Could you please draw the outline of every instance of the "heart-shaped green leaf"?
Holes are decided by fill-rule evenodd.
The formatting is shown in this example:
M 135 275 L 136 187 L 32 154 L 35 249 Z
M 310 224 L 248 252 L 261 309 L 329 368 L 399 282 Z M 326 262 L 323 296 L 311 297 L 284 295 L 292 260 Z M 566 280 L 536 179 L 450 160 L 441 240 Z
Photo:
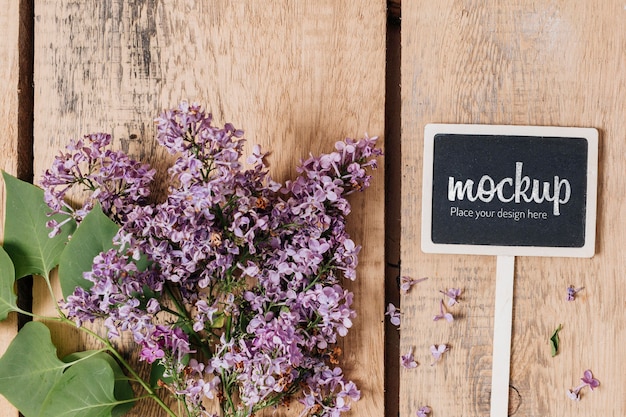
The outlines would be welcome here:
M 65 298 L 73 293 L 77 286 L 90 290 L 93 283 L 83 278 L 83 273 L 91 270 L 95 256 L 112 248 L 113 244 L 112 240 L 120 228 L 103 213 L 99 205 L 96 205 L 84 218 L 75 232 L 61 255 L 59 263 L 59 278 L 61 285 L 62 293 Z
M 116 406 L 112 411 L 111 416 L 114 417 L 120 417 L 127 413 L 134 405 L 134 402 L 130 402 L 134 397 L 134 393 L 127 377 L 113 357 L 103 352 L 95 352 L 95 357 L 101 358 L 107 361 L 113 372 L 114 376 L 114 396 L 117 401 L 123 401 L 123 403 Z M 86 351 L 84 352 L 77 352 L 69 355 L 63 358 L 64 362 L 74 362 L 89 356 L 94 356 L 94 351 Z
M 68 369 L 51 389 L 41 410 L 40 416 L 69 417 L 111 417 L 113 410 L 118 404 L 114 396 L 114 373 L 107 361 L 101 357 L 92 356 L 85 360 L 78 361 Z
M 3 356 L 0 360 L 0 393 L 27 417 L 41 416 L 41 408 L 50 391 L 62 377 L 64 369 L 70 366 L 58 359 L 56 353 L 56 348 L 51 341 L 50 332 L 46 326 L 39 322 L 28 322 L 20 331 L 14 339 Z
M 56 354 L 56 348 L 52 343 L 49 329 L 41 322 L 29 322 L 22 328 L 0 360 L 0 393 L 27 417 L 119 417 L 133 407 L 133 393 L 127 379 L 113 358 L 103 352 L 91 351 L 69 355 L 66 362 L 59 360 Z
M 60 215 L 50 216 L 46 215 L 51 211 L 44 201 L 44 192 L 39 188 L 3 172 L 6 191 L 6 199 L 4 248 L 13 261 L 17 279 L 28 275 L 35 274 L 47 277 L 50 270 L 56 266 L 67 241 L 75 226 L 73 221 L 67 223 L 63 228 L 61 233 L 50 239 L 49 235 L 50 229 L 45 225 L 51 218 L 61 222 L 67 218 Z
M 15 273 L 13 263 L 8 255 L 2 247 L 0 247 L 0 321 L 6 319 L 9 312 L 17 310 L 17 297 L 14 291 Z

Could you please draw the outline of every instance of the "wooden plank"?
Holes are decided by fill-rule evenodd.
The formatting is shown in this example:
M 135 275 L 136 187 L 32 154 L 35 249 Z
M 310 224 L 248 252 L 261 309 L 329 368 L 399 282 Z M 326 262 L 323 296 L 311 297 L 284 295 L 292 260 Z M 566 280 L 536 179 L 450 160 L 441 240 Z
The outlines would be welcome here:
M 249 141 L 274 150 L 270 158 L 273 177 L 280 180 L 293 176 L 295 163 L 309 154 L 330 150 L 336 140 L 368 134 L 382 136 L 384 124 L 384 94 L 386 2 L 381 0 L 359 2 L 327 0 L 312 2 L 213 1 L 190 4 L 180 1 L 84 2 L 41 0 L 36 3 L 35 92 L 35 170 L 36 176 L 51 163 L 52 157 L 70 138 L 97 131 L 113 132 L 114 144 L 162 169 L 170 162 L 155 143 L 152 119 L 163 109 L 176 105 L 182 99 L 205 103 L 219 123 L 228 121 L 245 130 Z M 343 345 L 345 370 L 362 389 L 362 400 L 356 404 L 351 416 L 383 416 L 383 325 L 380 314 L 384 310 L 383 173 L 382 165 L 368 194 L 354 197 L 351 230 L 354 239 L 363 245 L 358 280 L 353 286 L 358 319 Z M 79 348 L 90 342 L 58 329 L 55 338 L 65 352 Z M 43 286 L 36 286 L 35 303 L 42 312 L 50 309 Z M 131 415 L 160 415 L 151 405 L 142 402 Z
M 20 25 L 20 2 L 9 0 L 1 0 L 0 5 L 0 25 L 3 29 L 3 39 L 0 43 L 0 101 L 0 130 L 2 137 L 0 141 L 0 169 L 14 175 L 18 175 L 19 135 L 20 131 L 19 120 L 19 92 L 20 50 L 19 45 Z M 18 321 L 15 313 L 10 313 L 8 318 L 0 324 L 0 355 L 4 354 L 11 341 L 16 334 Z M 0 396 L 0 417 L 15 417 L 19 414 L 4 397 Z M 4 183 L 0 187 L 0 243 L 4 234 L 4 212 L 5 200 Z
M 623 1 L 533 2 L 520 0 L 458 1 L 445 0 L 438 2 L 403 2 L 402 17 L 402 133 L 403 200 L 402 205 L 402 275 L 432 277 L 401 298 L 402 311 L 401 352 L 414 348 L 420 367 L 401 371 L 400 416 L 413 416 L 420 405 L 429 404 L 436 415 L 472 417 L 489 415 L 496 258 L 483 256 L 427 255 L 420 252 L 421 163 L 423 130 L 426 123 L 486 123 L 594 127 L 600 130 L 599 192 L 596 255 L 591 259 L 520 257 L 516 259 L 509 413 L 520 417 L 626 415 L 626 363 L 622 351 L 626 336 L 626 318 L 621 312 L 624 306 L 621 294 L 626 260 L 622 247 L 626 224 L 623 212 L 626 183 L 622 158 L 626 149 L 623 110 L 626 104 L 626 61 L 623 51 L 626 42 L 625 11 Z M 451 309 L 458 317 L 453 324 L 432 321 L 441 295 L 437 291 L 452 287 L 463 288 L 462 304 Z M 587 390 L 580 402 L 571 401 L 565 393 L 576 385 L 586 369 L 591 369 L 602 385 L 592 393 Z M 440 363 L 430 367 L 429 345 L 449 342 L 451 349 Z M 551 358 L 549 336 L 562 323 L 560 354 Z M 567 285 L 586 287 L 573 303 L 565 301 Z

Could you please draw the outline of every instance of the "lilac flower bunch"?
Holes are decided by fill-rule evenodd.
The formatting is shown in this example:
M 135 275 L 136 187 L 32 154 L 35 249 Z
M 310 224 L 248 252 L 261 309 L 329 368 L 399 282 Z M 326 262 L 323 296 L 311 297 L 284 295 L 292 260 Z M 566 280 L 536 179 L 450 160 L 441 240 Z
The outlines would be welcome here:
M 124 222 L 128 213 L 136 206 L 145 202 L 150 193 L 149 185 L 153 179 L 155 172 L 146 164 L 142 164 L 129 158 L 124 152 L 109 149 L 111 138 L 110 134 L 99 133 L 86 136 L 82 139 L 70 142 L 65 151 L 58 155 L 51 166 L 41 178 L 41 185 L 44 190 L 44 201 L 55 212 L 66 212 L 72 214 L 65 221 L 73 219 L 79 223 L 93 207 L 95 202 L 99 202 L 104 212 L 119 222 Z M 82 207 L 75 209 L 65 201 L 66 193 L 77 186 L 89 192 Z M 55 220 L 49 220 L 48 225 L 52 230 L 50 236 L 58 234 L 62 224 Z
M 112 248 L 94 257 L 92 269 L 83 275 L 89 285 L 77 287 L 62 305 L 67 317 L 79 325 L 102 318 L 110 339 L 128 332 L 137 345 L 140 359 L 163 368 L 158 385 L 175 395 L 191 416 L 208 415 L 205 399 L 218 399 L 224 416 L 250 416 L 264 408 L 282 406 L 297 397 L 303 405 L 302 416 L 338 416 L 360 397 L 360 392 L 338 365 L 338 338 L 346 335 L 354 320 L 353 294 L 342 286 L 343 280 L 355 280 L 360 248 L 346 232 L 346 217 L 351 210 L 347 195 L 367 188 L 381 151 L 375 147 L 376 138 L 350 139 L 337 143 L 334 152 L 307 158 L 297 168 L 297 177 L 282 184 L 271 179 L 262 149 L 256 145 L 245 160 L 243 132 L 230 125 L 214 126 L 212 116 L 197 105 L 184 103 L 156 118 L 158 142 L 177 158 L 169 170 L 170 182 L 166 197 L 158 203 L 147 200 L 155 171 L 120 152 L 108 149 L 111 137 L 100 133 L 71 143 L 41 179 L 46 201 L 53 212 L 79 222 L 97 205 L 119 226 Z M 68 192 L 85 191 L 85 203 L 77 210 L 65 202 Z M 55 235 L 65 224 L 55 220 L 49 225 Z

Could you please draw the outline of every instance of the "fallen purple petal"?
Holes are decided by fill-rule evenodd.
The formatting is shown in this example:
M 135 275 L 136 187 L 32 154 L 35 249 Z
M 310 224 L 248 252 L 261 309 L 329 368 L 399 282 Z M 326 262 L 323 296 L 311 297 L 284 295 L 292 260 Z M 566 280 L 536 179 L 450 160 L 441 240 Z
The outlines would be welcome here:
M 446 344 L 441 344 L 439 345 L 431 345 L 430 348 L 431 354 L 433 358 L 433 363 L 432 361 L 431 366 L 435 365 L 438 362 L 442 359 L 443 354 L 449 350 L 449 346 Z
M 390 321 L 392 324 L 396 326 L 400 326 L 401 322 L 400 311 L 391 303 L 389 303 L 385 315 L 387 315 L 390 317 Z
M 401 283 L 400 288 L 403 293 L 408 293 L 413 286 L 419 283 L 428 279 L 427 277 L 416 279 L 406 276 L 402 276 L 401 279 Z
M 454 321 L 454 317 L 451 313 L 444 310 L 444 303 L 443 298 L 440 303 L 440 314 L 433 316 L 433 321 L 437 321 L 443 319 L 444 319 L 449 322 L 453 322 Z
M 416 413 L 417 417 L 427 417 L 431 412 L 431 408 L 428 406 L 423 406 L 418 409 Z
M 567 289 L 567 293 L 566 300 L 569 301 L 574 301 L 576 297 L 577 293 L 584 289 L 584 287 L 575 288 L 573 285 L 569 285 Z
M 412 369 L 417 367 L 418 365 L 414 358 L 413 351 L 411 347 L 410 351 L 405 354 L 401 356 L 401 364 L 404 368 L 408 369 Z
M 444 291 L 440 290 L 441 293 L 448 297 L 448 306 L 453 306 L 458 303 L 460 302 L 459 298 L 461 294 L 461 289 L 457 288 L 451 288 Z

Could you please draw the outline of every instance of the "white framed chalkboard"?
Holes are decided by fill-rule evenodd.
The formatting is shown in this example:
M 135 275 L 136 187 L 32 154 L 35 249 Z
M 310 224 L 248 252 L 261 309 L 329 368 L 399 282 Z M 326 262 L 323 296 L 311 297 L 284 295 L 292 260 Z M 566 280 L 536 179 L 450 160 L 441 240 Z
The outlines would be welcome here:
M 590 257 L 595 254 L 595 239 L 598 157 L 598 131 L 592 128 L 453 124 L 430 124 L 425 127 L 424 140 L 422 219 L 422 251 L 430 253 L 475 254 L 488 255 Z

